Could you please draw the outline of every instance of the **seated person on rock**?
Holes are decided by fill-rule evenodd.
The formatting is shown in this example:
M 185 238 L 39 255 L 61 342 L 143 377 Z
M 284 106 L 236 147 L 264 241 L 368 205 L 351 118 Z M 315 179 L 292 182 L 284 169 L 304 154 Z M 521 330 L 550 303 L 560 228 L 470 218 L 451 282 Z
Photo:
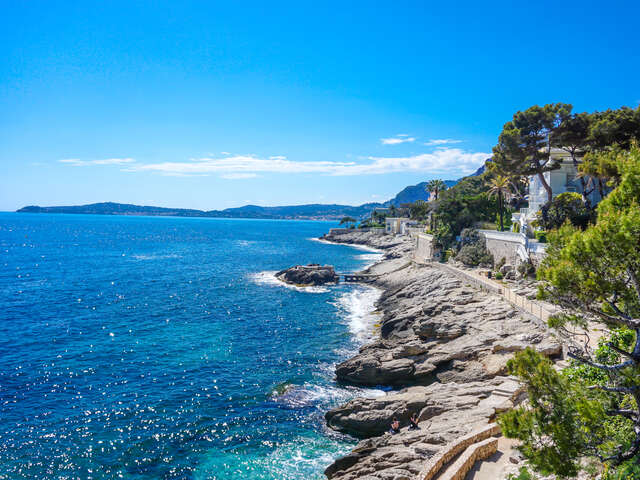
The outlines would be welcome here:
M 391 424 L 391 427 L 389 431 L 390 435 L 391 433 L 392 435 L 400 432 L 400 425 L 398 420 L 395 416 Z
M 418 424 L 419 420 L 418 419 L 418 415 L 414 412 L 411 416 L 409 420 L 409 430 L 421 429 L 420 428 Z

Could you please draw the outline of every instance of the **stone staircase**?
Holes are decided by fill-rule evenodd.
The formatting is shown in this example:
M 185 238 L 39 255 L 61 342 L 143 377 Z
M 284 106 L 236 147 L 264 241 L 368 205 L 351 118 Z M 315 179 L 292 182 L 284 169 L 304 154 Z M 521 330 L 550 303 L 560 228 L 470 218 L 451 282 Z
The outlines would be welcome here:
M 459 438 L 445 446 L 439 453 L 431 458 L 416 480 L 461 480 L 477 461 L 487 458 L 497 451 L 497 437 L 500 433 L 500 428 L 496 423 L 491 423 L 473 431 L 465 436 Z
M 463 480 L 476 463 L 485 460 L 495 454 L 498 450 L 498 444 L 501 434 L 500 427 L 495 423 L 490 423 L 480 427 L 448 444 L 437 454 L 430 459 L 416 479 L 417 480 Z M 519 383 L 511 379 L 504 382 L 495 389 L 490 396 L 482 400 L 481 404 L 497 413 L 513 408 L 515 400 L 521 390 Z

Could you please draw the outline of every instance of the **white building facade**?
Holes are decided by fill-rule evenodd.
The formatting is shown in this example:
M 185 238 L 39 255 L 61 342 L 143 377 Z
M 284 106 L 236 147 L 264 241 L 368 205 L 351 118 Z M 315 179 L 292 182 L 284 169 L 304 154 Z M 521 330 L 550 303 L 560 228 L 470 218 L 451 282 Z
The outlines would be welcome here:
M 562 193 L 571 192 L 583 193 L 582 183 L 578 175 L 578 170 L 574 164 L 570 154 L 566 151 L 555 147 L 551 152 L 551 161 L 555 162 L 559 164 L 559 168 L 544 173 L 543 175 L 545 180 L 552 190 L 552 198 L 554 198 Z M 529 196 L 528 194 L 529 207 L 521 209 L 520 212 L 513 214 L 512 220 L 514 225 L 519 224 L 520 231 L 526 232 L 529 227 L 530 222 L 536 217 L 536 215 L 547 202 L 548 198 L 547 193 L 538 175 L 529 176 Z M 592 205 L 597 204 L 601 199 L 598 189 L 593 184 L 594 179 L 588 177 L 584 178 L 589 191 L 588 197 Z

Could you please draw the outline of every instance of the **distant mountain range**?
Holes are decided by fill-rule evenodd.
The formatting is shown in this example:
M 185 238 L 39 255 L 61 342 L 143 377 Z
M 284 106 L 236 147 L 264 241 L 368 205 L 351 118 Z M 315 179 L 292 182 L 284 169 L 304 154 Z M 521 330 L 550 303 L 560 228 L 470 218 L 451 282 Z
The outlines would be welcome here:
M 265 207 L 250 205 L 241 207 L 207 211 L 191 209 L 169 208 L 150 206 L 141 206 L 108 202 L 77 206 L 55 206 L 51 207 L 29 206 L 21 208 L 17 212 L 26 213 L 55 213 L 78 214 L 125 215 L 150 216 L 206 217 L 221 218 L 288 219 L 336 220 L 346 216 L 361 218 L 368 216 L 373 209 L 383 207 L 382 203 L 369 203 L 358 206 L 313 204 L 304 205 Z
M 28 206 L 21 208 L 16 212 L 27 213 L 55 213 L 78 214 L 122 215 L 155 216 L 202 217 L 226 218 L 286 219 L 337 220 L 345 216 L 349 216 L 359 219 L 367 218 L 373 209 L 388 207 L 392 205 L 399 206 L 419 200 L 428 200 L 428 194 L 426 190 L 426 182 L 422 182 L 416 185 L 406 187 L 392 199 L 383 203 L 368 203 L 357 206 L 330 204 L 317 204 L 265 207 L 253 205 L 247 205 L 241 207 L 207 211 L 192 209 L 186 209 L 145 206 L 107 202 L 76 206 L 54 206 L 50 207 Z M 446 180 L 445 184 L 450 188 L 460 180 Z M 480 175 L 485 170 L 483 166 L 470 176 Z

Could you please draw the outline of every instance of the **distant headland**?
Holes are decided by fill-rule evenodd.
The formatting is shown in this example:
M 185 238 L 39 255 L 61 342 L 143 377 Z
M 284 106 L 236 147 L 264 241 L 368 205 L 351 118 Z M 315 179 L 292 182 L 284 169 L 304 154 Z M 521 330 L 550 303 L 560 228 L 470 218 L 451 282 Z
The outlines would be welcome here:
M 253 205 L 209 211 L 194 209 L 171 208 L 152 206 L 143 206 L 110 202 L 106 202 L 74 206 L 26 206 L 16 211 L 19 213 L 52 213 L 75 214 L 122 215 L 141 216 L 167 216 L 190 217 L 273 219 L 326 220 L 338 220 L 346 216 L 357 218 L 363 218 L 369 216 L 374 209 L 388 207 L 392 205 L 398 206 L 418 200 L 427 200 L 429 195 L 426 189 L 426 181 L 415 185 L 406 187 L 392 199 L 382 203 L 372 202 L 357 206 L 334 204 L 311 204 L 287 206 L 278 206 L 266 207 Z M 447 185 L 452 186 L 458 182 L 454 180 L 446 180 Z
M 322 220 L 333 220 L 348 216 L 362 217 L 368 214 L 375 208 L 382 207 L 383 203 L 371 203 L 358 206 L 310 204 L 306 205 L 265 207 L 250 205 L 241 207 L 207 211 L 194 209 L 168 208 L 162 207 L 105 202 L 76 206 L 53 206 L 49 207 L 27 206 L 16 211 L 20 213 L 53 213 L 145 216 L 209 217 L 214 218 L 244 218 L 267 219 L 299 219 Z

